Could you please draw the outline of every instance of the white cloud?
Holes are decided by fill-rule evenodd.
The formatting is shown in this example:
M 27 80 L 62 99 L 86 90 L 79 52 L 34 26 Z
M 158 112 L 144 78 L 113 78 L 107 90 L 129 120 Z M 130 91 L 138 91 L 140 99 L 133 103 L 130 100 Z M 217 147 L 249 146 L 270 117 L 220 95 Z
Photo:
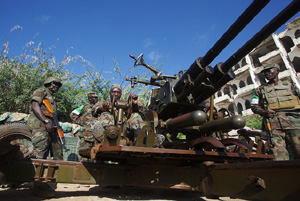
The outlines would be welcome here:
M 142 47 L 147 48 L 148 48 L 153 45 L 153 40 L 150 38 L 146 38 L 144 41 L 144 46 Z
M 215 31 L 215 30 L 217 26 L 216 24 L 211 24 L 209 27 L 209 32 L 211 32 Z
M 216 24 L 211 24 L 209 28 L 207 29 L 206 33 L 200 34 L 198 34 L 194 35 L 192 42 L 192 43 L 201 48 L 205 48 L 209 41 L 210 36 L 212 32 L 214 32 L 216 28 Z
M 47 15 L 43 15 L 38 17 L 37 16 L 36 20 L 41 23 L 44 24 L 45 24 L 49 21 L 51 17 Z
M 147 55 L 147 56 L 150 60 L 155 61 L 162 57 L 160 54 L 159 55 L 157 51 L 152 51 L 148 54 Z

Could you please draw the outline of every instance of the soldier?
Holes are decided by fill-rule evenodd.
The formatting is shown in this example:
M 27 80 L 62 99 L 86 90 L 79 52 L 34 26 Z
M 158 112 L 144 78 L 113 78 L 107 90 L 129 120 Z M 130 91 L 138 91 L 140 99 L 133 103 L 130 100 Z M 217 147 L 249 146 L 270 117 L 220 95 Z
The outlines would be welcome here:
M 88 99 L 90 103 L 74 110 L 71 112 L 70 116 L 73 122 L 78 124 L 82 126 L 82 132 L 79 133 L 80 143 L 80 145 L 79 150 L 88 148 L 93 147 L 95 143 L 95 139 L 93 135 L 94 121 L 96 118 L 93 114 L 94 108 L 93 110 L 94 105 L 98 102 L 98 97 L 96 93 L 94 92 L 89 92 L 88 95 Z
M 89 92 L 88 95 L 88 99 L 90 103 L 90 104 L 80 106 L 80 107 L 76 109 L 71 112 L 70 117 L 73 123 L 78 124 L 82 126 L 85 122 L 85 116 L 93 113 L 87 111 L 91 111 L 93 106 L 98 102 L 98 97 L 96 93 L 94 92 Z
M 138 96 L 135 94 L 130 94 L 130 97 L 132 101 L 133 109 L 132 113 L 128 119 L 126 119 L 124 114 L 124 121 L 123 119 L 124 125 L 123 130 L 126 137 L 128 137 L 131 141 L 135 142 L 136 139 L 139 131 L 145 126 L 145 124 L 142 118 L 138 112 Z M 95 105 L 95 114 L 99 115 L 98 120 L 101 122 L 104 129 L 108 126 L 111 125 L 115 125 L 115 118 L 111 113 L 107 112 L 109 107 L 108 106 L 107 102 L 103 102 Z M 122 94 L 122 90 L 121 86 L 117 84 L 113 84 L 111 87 L 110 92 L 110 97 L 111 101 L 116 100 L 114 101 L 120 100 Z M 164 140 L 166 138 L 162 135 L 157 135 L 155 139 L 155 146 L 160 146 Z M 101 136 L 101 139 L 103 139 L 103 136 Z
M 275 160 L 300 159 L 300 117 L 299 90 L 294 87 L 290 82 L 286 81 L 280 81 L 278 78 L 280 68 L 278 64 L 270 64 L 272 65 L 267 65 L 263 68 L 263 72 L 265 77 L 268 81 L 265 85 L 259 87 L 258 89 L 254 90 L 253 96 L 251 104 L 251 108 L 253 112 L 260 115 L 265 118 L 269 119 L 271 124 L 273 137 L 272 136 L 273 147 L 271 147 L 271 151 L 275 156 Z M 287 146 L 291 148 L 293 157 L 290 158 Z
M 54 77 L 49 77 L 44 83 L 45 88 L 40 88 L 34 91 L 31 100 L 31 110 L 28 119 L 27 123 L 29 128 L 32 133 L 32 141 L 34 148 L 32 155 L 32 157 L 39 159 L 46 159 L 49 155 L 53 156 L 54 160 L 63 160 L 63 156 L 62 145 L 58 137 L 56 128 L 53 124 L 52 119 L 45 115 L 50 112 L 43 103 L 44 98 L 45 99 L 49 100 L 52 109 L 56 114 L 57 106 L 55 100 L 54 93 L 56 93 L 62 85 L 61 79 Z M 55 197 L 55 191 L 46 183 L 34 183 L 34 189 L 33 193 L 39 196 L 46 197 Z

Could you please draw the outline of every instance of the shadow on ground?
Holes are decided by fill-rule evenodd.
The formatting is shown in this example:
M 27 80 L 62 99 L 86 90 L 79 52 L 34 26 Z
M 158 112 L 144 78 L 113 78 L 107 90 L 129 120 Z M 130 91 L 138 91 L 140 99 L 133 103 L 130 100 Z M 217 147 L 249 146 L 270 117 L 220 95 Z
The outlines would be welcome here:
M 76 201 L 112 200 L 171 200 L 180 201 L 193 200 L 202 201 L 207 199 L 203 199 L 202 194 L 198 192 L 190 192 L 181 190 L 173 189 L 158 189 L 154 188 L 134 187 L 108 188 L 101 187 L 94 185 L 58 184 L 56 191 L 56 197 L 47 200 L 54 200 L 65 201 L 69 200 Z M 33 183 L 26 183 L 13 188 L 4 188 L 0 189 L 0 201 L 8 201 L 34 201 L 45 200 L 47 199 L 42 198 L 32 195 Z M 52 183 L 52 187 L 54 186 Z

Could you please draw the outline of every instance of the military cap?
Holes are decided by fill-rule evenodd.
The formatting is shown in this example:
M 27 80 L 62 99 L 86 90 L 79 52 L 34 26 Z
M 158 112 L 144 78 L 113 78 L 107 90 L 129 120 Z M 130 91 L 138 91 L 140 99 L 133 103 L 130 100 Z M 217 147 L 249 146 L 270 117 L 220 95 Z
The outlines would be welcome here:
M 88 97 L 94 97 L 98 98 L 98 94 L 97 96 L 96 92 L 89 92 L 88 95 Z
M 269 69 L 274 68 L 280 69 L 280 66 L 277 64 L 269 64 L 265 66 L 264 66 L 262 71 Z
M 122 90 L 121 86 L 118 84 L 112 84 L 111 89 L 116 88 L 120 88 L 118 89 Z
M 44 87 L 45 86 L 50 83 L 52 82 L 56 82 L 61 84 L 62 86 L 62 82 L 60 78 L 56 77 L 50 77 L 46 79 L 44 83 Z

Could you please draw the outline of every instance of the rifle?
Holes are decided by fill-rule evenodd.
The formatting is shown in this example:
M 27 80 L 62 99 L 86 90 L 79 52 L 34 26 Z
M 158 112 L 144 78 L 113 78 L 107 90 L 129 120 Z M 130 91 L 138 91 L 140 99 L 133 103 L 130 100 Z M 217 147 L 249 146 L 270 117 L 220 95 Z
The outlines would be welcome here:
M 269 119 L 270 118 L 264 117 L 263 118 L 263 122 L 265 126 L 265 128 L 267 132 L 267 138 L 270 144 L 269 146 L 272 147 L 274 147 L 274 144 L 272 139 L 273 135 L 271 125 Z M 264 108 L 265 110 L 269 110 L 268 98 L 266 93 L 266 89 L 265 89 L 266 87 L 264 86 L 262 91 L 263 97 L 264 103 L 265 101 Z
M 66 148 L 65 144 L 66 144 L 63 131 L 59 123 L 58 118 L 56 114 L 51 107 L 50 103 L 48 99 L 44 99 L 43 102 L 43 103 L 46 107 L 50 113 L 44 114 L 47 116 L 52 118 L 53 122 L 54 125 L 56 126 L 58 135 L 63 147 L 67 153 L 70 150 Z
M 263 122 L 264 122 L 267 133 L 267 138 L 270 143 L 270 147 L 274 147 L 274 144 L 272 138 L 273 136 L 270 122 L 268 118 L 264 117 L 263 118 Z

